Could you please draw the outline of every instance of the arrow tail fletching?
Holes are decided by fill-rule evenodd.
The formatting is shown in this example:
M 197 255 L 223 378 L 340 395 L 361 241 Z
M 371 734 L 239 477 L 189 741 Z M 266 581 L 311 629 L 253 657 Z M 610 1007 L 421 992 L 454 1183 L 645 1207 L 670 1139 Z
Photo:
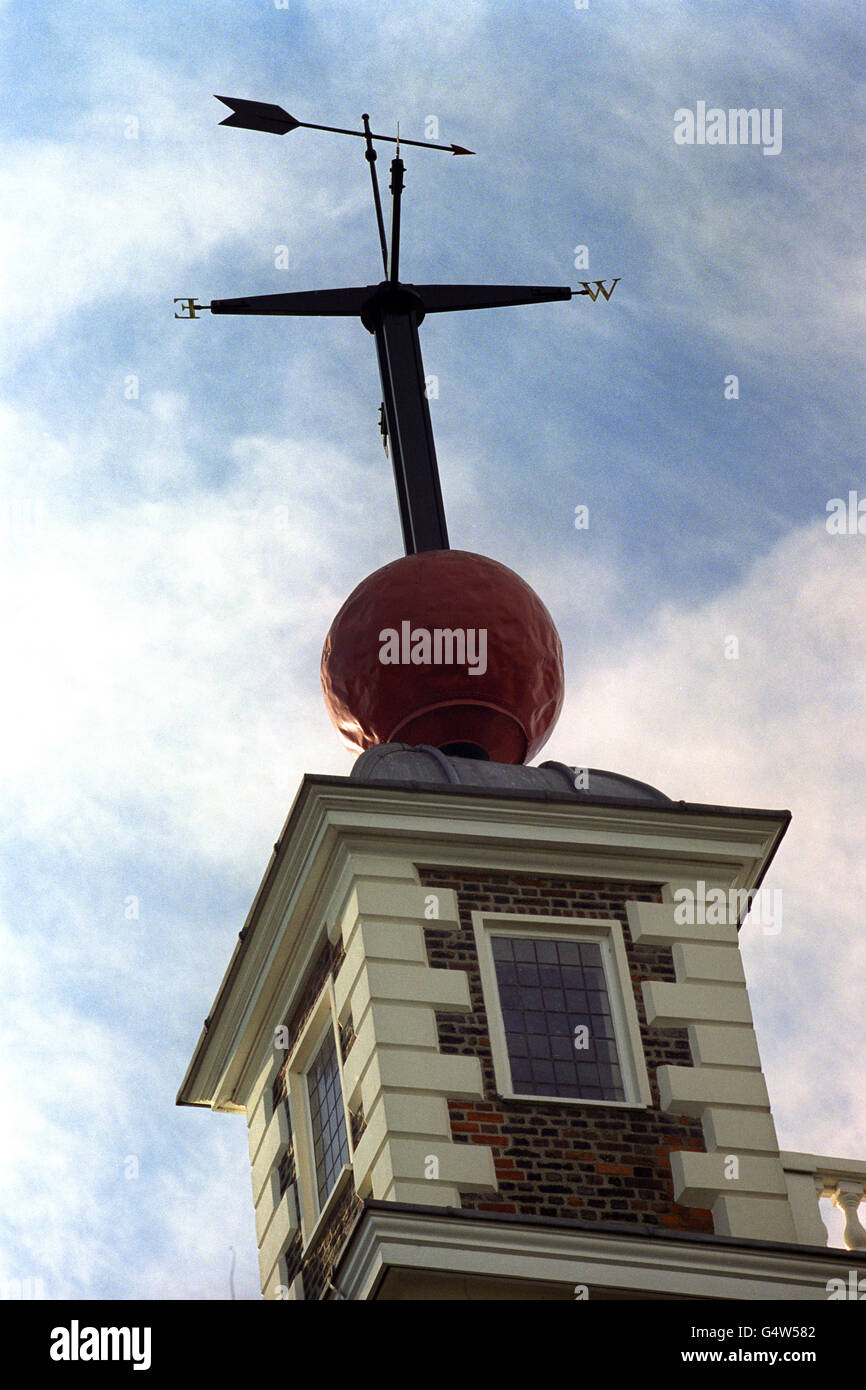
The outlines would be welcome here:
M 229 98 L 215 94 L 216 98 L 231 109 L 232 114 L 219 123 L 223 125 L 280 134 L 284 134 L 298 127 L 302 124 L 281 107 L 275 104 L 258 102 L 245 99 Z

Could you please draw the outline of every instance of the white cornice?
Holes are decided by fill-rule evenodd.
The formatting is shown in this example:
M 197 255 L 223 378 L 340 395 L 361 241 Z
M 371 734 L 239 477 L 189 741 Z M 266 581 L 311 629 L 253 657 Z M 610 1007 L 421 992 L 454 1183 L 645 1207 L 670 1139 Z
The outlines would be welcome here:
M 788 813 L 665 804 L 632 806 L 570 799 L 476 795 L 446 787 L 405 788 L 343 779 L 305 777 L 255 899 L 182 1084 L 177 1103 L 241 1110 L 268 1032 L 281 1021 L 293 991 L 310 963 L 328 913 L 335 914 L 335 896 L 355 853 L 375 854 L 405 861 L 493 869 L 645 880 L 647 884 L 701 877 L 749 891 L 761 880 L 787 824 Z
M 402 1210 L 389 1212 L 380 1208 L 365 1212 L 333 1281 L 344 1299 L 367 1300 L 372 1296 L 381 1274 L 390 1267 L 466 1276 L 473 1275 L 576 1286 L 604 1289 L 609 1295 L 645 1295 L 720 1299 L 827 1300 L 827 1278 L 840 1273 L 835 1262 L 815 1252 L 792 1246 L 789 1253 L 779 1249 L 700 1240 L 684 1241 L 646 1235 L 639 1237 L 609 1231 L 589 1232 L 545 1225 L 532 1225 Z

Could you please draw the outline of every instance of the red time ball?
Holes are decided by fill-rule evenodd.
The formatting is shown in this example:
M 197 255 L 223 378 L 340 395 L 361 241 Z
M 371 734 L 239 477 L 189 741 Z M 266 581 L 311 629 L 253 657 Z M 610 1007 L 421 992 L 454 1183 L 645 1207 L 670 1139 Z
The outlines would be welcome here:
M 503 763 L 523 763 L 535 756 L 547 740 L 561 711 L 564 687 L 562 646 L 549 612 L 528 584 L 510 569 L 487 557 L 455 550 L 430 550 L 398 559 L 364 579 L 345 602 L 333 622 L 323 649 L 321 676 L 327 711 L 347 747 L 358 752 L 388 741 L 431 745 L 453 755 L 484 758 Z

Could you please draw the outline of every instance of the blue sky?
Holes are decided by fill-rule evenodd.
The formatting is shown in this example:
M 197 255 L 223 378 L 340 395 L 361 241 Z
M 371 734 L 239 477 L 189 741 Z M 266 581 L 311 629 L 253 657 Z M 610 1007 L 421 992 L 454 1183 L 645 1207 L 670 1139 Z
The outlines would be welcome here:
M 684 799 L 792 809 L 794 819 L 768 883 L 783 890 L 784 927 L 775 937 L 747 924 L 742 936 L 758 1036 L 782 1147 L 861 1158 L 866 1154 L 863 1085 L 864 730 L 864 535 L 828 536 L 826 502 L 866 488 L 863 472 L 862 7 L 842 0 L 802 3 L 521 0 L 448 3 L 236 0 L 144 5 L 0 2 L 4 101 L 0 121 L 4 311 L 0 325 L 5 809 L 0 856 L 2 1082 L 7 1129 L 0 1166 L 0 1277 L 42 1279 L 47 1297 L 228 1297 L 232 1246 L 238 1298 L 259 1294 L 244 1122 L 174 1107 L 177 1087 L 301 775 L 351 769 L 321 704 L 317 665 L 328 624 L 359 579 L 402 552 L 393 485 L 376 429 L 379 383 L 370 336 L 354 321 L 173 320 L 174 296 L 220 297 L 376 281 L 380 267 L 362 144 L 304 130 L 282 138 L 222 128 L 214 91 L 283 104 L 300 119 L 349 126 L 368 110 L 374 127 L 422 139 L 429 116 L 474 159 L 407 150 L 402 272 L 407 279 L 561 284 L 620 275 L 614 299 L 428 318 L 421 329 L 426 370 L 440 378 L 431 406 L 452 546 L 489 554 L 520 571 L 548 604 L 564 640 L 568 693 L 563 716 L 542 757 L 619 770 Z M 675 145 L 674 112 L 697 104 L 782 109 L 782 147 Z M 589 530 L 573 528 L 575 505 L 590 507 Z M 589 247 L 589 271 L 573 267 L 576 245 Z M 739 400 L 724 399 L 727 375 L 739 377 Z

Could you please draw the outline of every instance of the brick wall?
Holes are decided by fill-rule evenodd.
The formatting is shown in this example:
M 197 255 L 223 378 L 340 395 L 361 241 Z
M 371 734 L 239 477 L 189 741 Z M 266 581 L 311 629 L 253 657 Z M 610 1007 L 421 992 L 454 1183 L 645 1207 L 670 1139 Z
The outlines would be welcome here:
M 464 1208 L 704 1231 L 713 1230 L 712 1213 L 675 1204 L 668 1153 L 673 1149 L 705 1150 L 700 1122 L 667 1115 L 659 1110 L 655 1071 L 662 1064 L 693 1065 L 685 1029 L 648 1030 L 639 987 L 643 979 L 676 980 L 670 949 L 632 943 L 624 908 L 628 900 L 661 902 L 660 889 L 647 884 L 425 867 L 418 870 L 423 886 L 455 889 L 460 910 L 460 929 L 424 923 L 430 966 L 467 971 L 473 1008 L 471 1014 L 437 1015 L 441 1052 L 478 1055 L 483 1066 L 484 1100 L 448 1102 L 454 1142 L 487 1144 L 492 1149 L 500 1191 L 490 1200 L 464 1193 Z M 497 1094 L 471 916 L 473 910 L 549 916 L 614 918 L 622 924 L 654 1109 L 539 1101 L 500 1100 Z
M 326 1226 L 303 1262 L 303 1273 L 304 1293 L 307 1300 L 321 1299 L 326 1291 L 336 1262 L 352 1227 L 362 1208 L 363 1204 L 350 1181 L 331 1212 Z

